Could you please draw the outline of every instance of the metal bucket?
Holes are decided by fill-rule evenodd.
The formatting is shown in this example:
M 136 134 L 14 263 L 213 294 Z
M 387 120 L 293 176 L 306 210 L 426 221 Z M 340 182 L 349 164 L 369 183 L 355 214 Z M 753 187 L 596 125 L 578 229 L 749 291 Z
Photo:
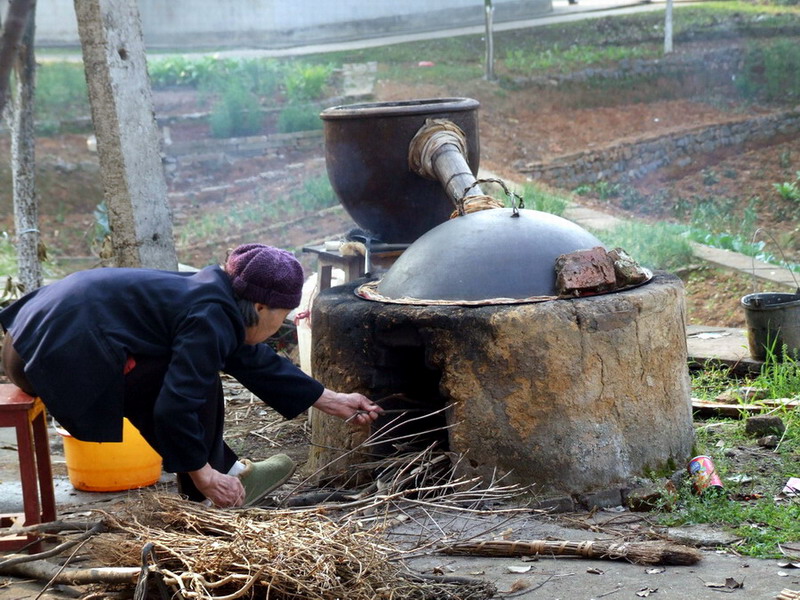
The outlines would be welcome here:
M 786 347 L 788 353 L 795 355 L 800 354 L 800 292 L 794 294 L 787 293 L 765 292 L 746 295 L 740 300 L 745 312 L 749 348 L 752 359 L 765 360 L 769 352 L 774 354 L 777 358 L 783 358 L 783 348 Z

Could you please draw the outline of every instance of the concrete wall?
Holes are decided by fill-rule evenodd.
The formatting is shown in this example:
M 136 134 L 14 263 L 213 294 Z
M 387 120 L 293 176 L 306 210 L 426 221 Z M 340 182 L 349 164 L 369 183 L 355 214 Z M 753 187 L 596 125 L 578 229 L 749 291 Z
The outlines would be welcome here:
M 252 46 L 260 48 L 278 48 L 304 44 L 315 44 L 386 35 L 484 24 L 484 0 L 318 0 L 138 0 L 146 44 L 151 47 L 189 48 L 231 46 Z M 73 0 L 39 0 L 37 4 L 37 41 L 40 46 L 68 46 L 79 44 Z M 552 8 L 551 0 L 494 0 L 496 22 L 530 17 L 550 12 Z M 0 0 L 3 13 L 8 0 Z

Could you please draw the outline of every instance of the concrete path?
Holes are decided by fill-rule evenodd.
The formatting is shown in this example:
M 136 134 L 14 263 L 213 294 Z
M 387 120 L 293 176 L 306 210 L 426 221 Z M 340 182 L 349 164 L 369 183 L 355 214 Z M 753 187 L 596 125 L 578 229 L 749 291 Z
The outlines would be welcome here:
M 469 35 L 483 35 L 486 28 L 482 25 L 361 39 L 325 44 L 303 45 L 278 49 L 267 49 L 247 47 L 209 51 L 186 52 L 180 54 L 187 57 L 215 56 L 221 58 L 278 58 L 363 49 L 405 43 Z M 664 10 L 666 4 L 665 0 L 644 1 L 628 0 L 579 0 L 577 4 L 569 4 L 567 0 L 553 0 L 553 11 L 534 18 L 505 22 L 494 22 L 494 32 L 500 32 L 586 19 L 595 19 L 610 16 Z M 78 62 L 82 60 L 79 47 L 73 52 L 52 52 L 45 48 L 37 48 L 37 61 L 42 62 Z M 147 52 L 150 58 L 166 53 L 156 48 L 148 48 Z M 689 0 L 679 0 L 674 6 L 694 4 Z

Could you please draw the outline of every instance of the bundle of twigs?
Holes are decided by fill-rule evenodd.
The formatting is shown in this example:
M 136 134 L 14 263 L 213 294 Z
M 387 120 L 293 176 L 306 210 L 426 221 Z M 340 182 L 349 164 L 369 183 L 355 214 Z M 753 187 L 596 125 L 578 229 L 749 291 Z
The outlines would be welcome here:
M 199 599 L 252 597 L 314 600 L 392 598 L 403 600 L 458 597 L 437 586 L 435 593 L 427 589 L 428 584 L 410 582 L 403 578 L 402 567 L 386 558 L 390 551 L 375 533 L 338 525 L 321 514 L 256 509 L 235 511 L 210 508 L 187 502 L 174 495 L 146 494 L 124 514 L 104 516 L 110 532 L 97 537 L 92 543 L 93 557 L 108 565 L 136 565 L 143 562 L 143 549 L 147 549 L 147 569 L 150 579 L 166 586 L 175 597 Z
M 626 560 L 635 564 L 650 565 L 691 565 L 697 563 L 701 558 L 700 552 L 690 547 L 659 541 L 627 542 L 595 541 L 554 541 L 538 540 L 516 541 L 493 540 L 468 543 L 457 543 L 441 549 L 443 553 L 454 555 L 495 556 L 511 557 L 527 555 L 545 555 Z

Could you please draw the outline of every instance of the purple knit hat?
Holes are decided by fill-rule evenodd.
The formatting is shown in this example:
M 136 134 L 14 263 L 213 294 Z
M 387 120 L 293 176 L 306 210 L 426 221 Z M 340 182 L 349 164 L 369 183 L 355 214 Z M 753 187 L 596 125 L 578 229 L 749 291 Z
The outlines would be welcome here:
M 243 299 L 263 304 L 271 308 L 296 308 L 300 303 L 304 278 L 302 266 L 292 253 L 284 250 L 260 244 L 253 243 L 242 245 L 234 249 L 228 257 L 225 269 L 231 280 L 234 291 Z

